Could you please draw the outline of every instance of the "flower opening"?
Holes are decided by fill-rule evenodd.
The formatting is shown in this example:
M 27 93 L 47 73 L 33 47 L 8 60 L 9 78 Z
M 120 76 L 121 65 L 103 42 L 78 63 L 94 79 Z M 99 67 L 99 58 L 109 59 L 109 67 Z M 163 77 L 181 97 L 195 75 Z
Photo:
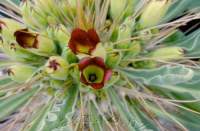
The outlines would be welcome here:
M 87 32 L 81 29 L 77 28 L 73 30 L 71 34 L 71 38 L 69 42 L 69 48 L 76 54 L 81 53 L 85 54 L 89 54 L 90 55 L 100 41 L 100 39 L 96 31 L 94 30 L 96 29 L 89 29 Z
M 85 57 L 87 58 L 83 58 L 79 63 L 79 68 L 81 72 L 81 80 L 84 84 L 92 86 L 95 89 L 99 89 L 103 88 L 103 87 L 107 81 L 111 78 L 112 74 L 112 70 L 106 67 L 106 66 L 103 59 L 99 57 L 89 58 L 91 57 Z
M 36 34 L 28 32 L 28 29 L 23 29 L 16 31 L 14 34 L 16 38 L 16 40 L 21 47 L 26 48 L 36 48 L 37 50 L 38 46 L 38 39 L 37 41 L 38 34 Z

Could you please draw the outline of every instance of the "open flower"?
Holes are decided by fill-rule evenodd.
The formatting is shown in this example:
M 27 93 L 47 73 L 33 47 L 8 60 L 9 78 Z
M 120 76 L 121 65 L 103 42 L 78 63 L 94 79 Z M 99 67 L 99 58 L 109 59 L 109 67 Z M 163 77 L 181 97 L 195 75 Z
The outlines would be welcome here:
M 79 68 L 81 72 L 81 80 L 84 84 L 92 86 L 95 89 L 99 89 L 103 88 L 103 87 L 107 81 L 111 78 L 112 74 L 112 70 L 107 68 L 105 64 L 103 59 L 99 57 L 89 58 L 91 57 L 85 57 L 87 58 L 83 58 L 79 63 Z
M 16 31 L 14 34 L 16 38 L 16 40 L 21 47 L 26 48 L 38 48 L 38 39 L 37 41 L 38 34 L 36 34 L 28 32 L 28 29 L 23 29 Z
M 96 29 L 89 29 L 87 32 L 81 29 L 77 28 L 73 30 L 71 34 L 71 38 L 69 42 L 69 48 L 76 54 L 81 53 L 85 54 L 89 54 L 90 55 L 100 41 L 100 39 L 96 31 L 94 30 Z
M 28 31 L 28 29 L 19 29 L 21 30 L 17 30 L 14 34 L 14 35 L 16 38 L 17 43 L 22 47 L 24 48 L 31 49 L 34 51 L 41 53 L 50 53 L 55 52 L 55 47 L 54 42 L 50 39 L 41 35 Z

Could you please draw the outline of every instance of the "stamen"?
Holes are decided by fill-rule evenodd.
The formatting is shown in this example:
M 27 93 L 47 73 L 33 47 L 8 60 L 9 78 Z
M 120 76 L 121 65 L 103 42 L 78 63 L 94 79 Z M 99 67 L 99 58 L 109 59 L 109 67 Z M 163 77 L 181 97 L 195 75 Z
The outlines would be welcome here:
M 89 80 L 90 82 L 94 82 L 98 79 L 97 78 L 96 74 L 90 74 L 89 76 Z

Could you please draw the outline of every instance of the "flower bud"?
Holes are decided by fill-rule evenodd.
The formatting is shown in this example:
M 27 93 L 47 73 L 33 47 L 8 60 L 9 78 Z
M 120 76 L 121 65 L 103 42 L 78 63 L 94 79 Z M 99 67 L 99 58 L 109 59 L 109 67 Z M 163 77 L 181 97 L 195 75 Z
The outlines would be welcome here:
M 122 56 L 120 52 L 113 52 L 115 53 L 111 53 L 107 55 L 106 64 L 109 68 L 113 68 L 117 66 L 117 64 L 118 66 L 122 57 Z
M 144 61 L 140 61 L 132 62 L 131 65 L 132 66 L 135 68 L 144 69 L 151 69 L 156 68 L 157 64 L 157 62 L 156 61 L 148 60 L 142 60 Z
M 118 17 L 122 14 L 125 9 L 127 1 L 128 0 L 111 0 L 111 4 L 110 11 L 112 18 L 114 19 Z
M 118 35 L 118 41 L 127 39 L 131 37 L 132 33 L 135 23 L 135 22 L 131 17 L 127 17 L 124 22 L 120 25 Z M 127 43 L 129 42 L 128 40 Z
M 17 30 L 14 34 L 16 38 L 17 43 L 23 48 L 29 49 L 29 50 L 34 52 L 37 53 L 43 53 L 45 54 L 54 53 L 56 48 L 55 47 L 54 42 L 50 39 L 44 36 L 34 33 L 28 31 L 28 29 L 20 29 L 22 30 Z
M 131 58 L 139 54 L 141 50 L 141 46 L 139 41 L 134 41 L 128 44 L 129 45 L 127 49 L 129 50 L 125 53 L 125 55 L 126 58 Z
M 55 29 L 53 30 L 54 34 L 53 37 L 54 37 L 57 42 L 58 40 L 58 42 L 62 48 L 66 47 L 66 42 L 69 41 L 70 37 L 69 35 L 64 32 L 64 30 L 68 30 L 63 26 L 60 26 L 60 29 Z
M 46 64 L 46 72 L 53 78 L 59 80 L 66 80 L 68 75 L 68 64 L 62 57 L 56 56 L 52 56 L 52 58 L 51 56 Z
M 64 84 L 63 85 L 64 81 L 56 80 L 50 80 L 50 84 L 52 88 L 57 89 L 61 89 L 62 88 Z
M 182 48 L 178 47 L 163 47 L 165 48 L 161 48 L 156 50 L 151 53 L 151 57 L 154 59 L 163 60 L 175 60 L 180 58 L 183 57 L 184 52 Z
M 65 48 L 62 53 L 62 57 L 66 59 L 70 65 L 72 63 L 77 63 L 78 61 L 78 57 L 70 50 Z
M 171 0 L 151 0 L 144 10 L 141 16 L 140 20 L 140 24 L 141 28 L 145 28 L 157 25 L 159 23 L 166 13 L 168 9 L 171 4 Z
M 22 27 L 22 25 L 18 22 L 15 21 L 11 19 L 5 18 L 1 18 L 0 21 L 1 34 L 2 34 L 3 41 L 10 43 L 14 41 L 15 39 L 14 35 L 13 35 L 15 31 L 21 29 Z
M 7 71 L 8 74 L 12 80 L 19 83 L 23 83 L 26 82 L 31 79 L 31 78 L 34 74 L 34 70 L 35 72 L 37 68 L 31 66 L 25 65 L 14 65 L 10 67 L 9 68 Z
M 105 61 L 106 57 L 106 51 L 102 44 L 103 43 L 98 43 L 95 49 L 91 54 L 92 56 L 96 57 L 100 57 L 104 59 Z

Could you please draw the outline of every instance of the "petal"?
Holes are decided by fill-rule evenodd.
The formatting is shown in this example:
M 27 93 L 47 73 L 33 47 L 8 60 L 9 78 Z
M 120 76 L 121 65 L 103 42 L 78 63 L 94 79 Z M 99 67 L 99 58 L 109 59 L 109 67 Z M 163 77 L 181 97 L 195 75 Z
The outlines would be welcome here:
M 94 84 L 89 84 L 95 89 L 100 89 L 104 87 L 104 84 L 102 83 L 92 83 Z
M 96 29 L 92 29 L 88 30 L 87 34 L 88 32 L 88 36 L 91 42 L 96 45 L 96 43 L 97 45 L 100 41 L 99 37 L 96 31 L 94 30 Z
M 76 55 L 79 51 L 80 53 L 84 53 L 88 54 L 90 49 L 90 46 L 88 45 L 89 43 L 88 39 L 87 32 L 85 32 L 85 31 L 78 28 L 77 28 L 73 30 L 71 34 L 71 38 L 69 42 L 69 47 Z
M 81 79 L 80 77 L 81 82 L 85 84 L 85 85 L 89 85 L 89 84 L 85 78 L 83 74 L 81 74 Z
M 104 61 L 104 59 L 100 57 L 96 57 L 92 58 L 91 62 L 92 60 L 91 64 L 92 63 L 101 67 L 104 69 L 106 68 Z
M 84 41 L 85 41 L 85 40 L 87 37 L 87 32 L 81 29 L 77 28 L 73 30 L 71 35 L 71 39 L 74 41 L 80 41 L 78 42 Z
M 69 48 L 76 54 L 78 53 L 91 54 L 91 53 L 96 47 L 96 46 L 99 42 L 100 41 L 98 35 L 94 29 L 87 30 L 89 31 L 87 32 L 81 29 L 77 28 L 73 30 L 71 34 L 71 38 L 69 42 Z
M 90 57 L 86 57 L 82 59 L 79 63 L 79 70 L 81 70 L 81 71 L 90 64 L 91 60 L 91 58 Z
M 106 71 L 104 75 L 104 83 L 108 81 L 108 79 L 109 81 L 112 76 L 112 70 L 110 69 Z

